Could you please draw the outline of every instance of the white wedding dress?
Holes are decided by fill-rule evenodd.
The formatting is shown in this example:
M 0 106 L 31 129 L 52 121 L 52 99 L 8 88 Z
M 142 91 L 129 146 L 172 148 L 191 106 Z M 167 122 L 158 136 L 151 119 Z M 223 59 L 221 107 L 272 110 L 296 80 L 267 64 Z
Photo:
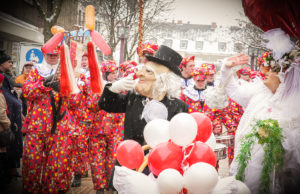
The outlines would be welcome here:
M 283 133 L 284 137 L 283 146 L 285 150 L 284 173 L 276 174 L 276 184 L 275 193 L 287 193 L 286 188 L 296 189 L 292 187 L 300 187 L 299 179 L 300 173 L 300 91 L 295 95 L 287 97 L 282 101 L 282 98 L 285 87 L 284 83 L 280 84 L 275 94 L 274 94 L 264 85 L 263 81 L 258 79 L 251 83 L 239 85 L 237 81 L 233 78 L 231 78 L 225 89 L 228 96 L 242 106 L 245 111 L 241 119 L 235 135 L 235 146 L 234 159 L 230 167 L 230 174 L 234 175 L 237 173 L 238 165 L 236 158 L 241 148 L 241 143 L 246 134 L 250 133 L 257 120 L 263 120 L 271 118 L 277 120 L 281 128 L 283 128 Z M 256 142 L 255 142 L 252 148 L 250 160 L 245 171 L 245 182 L 253 194 L 258 193 L 262 164 L 261 164 L 265 154 L 262 146 Z M 226 67 L 224 63 L 221 70 L 221 82 L 224 83 L 231 74 L 231 69 Z

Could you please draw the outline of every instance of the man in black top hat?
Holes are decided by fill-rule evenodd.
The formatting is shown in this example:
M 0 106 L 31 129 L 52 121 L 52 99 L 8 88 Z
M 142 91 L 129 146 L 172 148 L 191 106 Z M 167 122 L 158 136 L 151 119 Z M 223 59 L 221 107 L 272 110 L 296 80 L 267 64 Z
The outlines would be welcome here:
M 100 108 L 111 113 L 125 113 L 124 134 L 124 139 L 131 139 L 136 141 L 143 145 L 145 144 L 143 133 L 146 123 L 156 118 L 170 120 L 172 117 L 181 112 L 188 112 L 188 107 L 184 102 L 179 99 L 181 82 L 181 73 L 179 67 L 178 67 L 182 60 L 182 57 L 177 52 L 166 46 L 162 45 L 154 56 L 146 56 L 148 62 L 141 67 L 137 73 L 138 81 L 134 80 L 132 74 L 118 81 L 106 85 L 100 100 L 99 103 Z M 126 91 L 127 91 L 126 96 L 120 93 Z M 112 188 L 112 177 L 109 184 Z M 149 173 L 147 169 L 144 170 L 145 174 Z M 96 194 L 104 192 L 99 190 Z
M 100 108 L 108 112 L 117 113 L 125 113 L 124 139 L 132 139 L 143 145 L 144 143 L 143 131 L 146 124 L 152 119 L 159 118 L 170 120 L 175 115 L 181 112 L 188 112 L 188 108 L 186 104 L 179 99 L 180 89 L 180 79 L 181 73 L 179 67 L 178 67 L 182 60 L 182 57 L 177 52 L 166 46 L 162 45 L 154 56 L 147 56 L 148 62 L 140 68 L 137 73 L 138 81 L 133 80 L 133 74 L 111 84 L 106 85 L 100 100 L 99 103 Z M 128 91 L 126 95 L 121 94 L 122 91 Z M 162 113 L 160 115 L 156 113 Z

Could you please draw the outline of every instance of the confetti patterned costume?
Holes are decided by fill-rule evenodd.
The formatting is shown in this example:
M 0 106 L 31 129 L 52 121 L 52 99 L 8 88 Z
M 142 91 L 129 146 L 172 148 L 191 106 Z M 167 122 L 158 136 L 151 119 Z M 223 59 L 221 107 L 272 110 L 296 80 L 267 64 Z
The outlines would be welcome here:
M 72 160 L 72 168 L 74 173 L 77 174 L 84 175 L 88 170 L 88 133 L 91 127 L 92 118 L 91 109 L 90 111 L 91 104 L 89 94 L 89 89 L 87 81 L 84 75 L 82 74 L 77 82 L 81 92 L 73 96 L 72 100 L 70 100 L 70 107 L 68 110 L 70 114 L 72 122 L 74 126 L 74 131 L 70 132 L 71 138 L 71 142 L 72 154 L 71 152 Z
M 124 114 L 120 113 L 108 113 L 104 111 L 99 109 L 98 102 L 101 96 L 95 95 L 92 101 L 92 109 L 94 113 L 93 128 L 90 133 L 89 143 L 90 161 L 93 182 L 95 190 L 106 189 L 108 188 L 109 182 L 116 158 L 116 150 L 119 143 L 123 140 L 124 134 Z M 117 70 L 116 64 L 112 61 L 107 61 L 102 64 L 102 72 L 104 76 L 107 72 L 111 72 Z
M 69 157 L 70 155 L 70 139 L 68 134 L 70 129 L 70 114 L 66 111 L 68 103 L 67 99 L 62 97 L 56 92 L 50 88 L 48 88 L 43 85 L 44 77 L 43 78 L 35 67 L 30 73 L 23 87 L 24 96 L 27 100 L 28 104 L 28 112 L 24 122 L 22 132 L 26 134 L 24 144 L 23 167 L 23 185 L 25 191 L 37 193 L 56 193 L 60 190 L 67 190 L 69 187 L 71 179 L 71 166 Z M 57 107 L 61 97 L 62 99 L 62 103 L 60 111 L 60 115 L 66 113 L 61 120 L 57 122 L 55 133 L 51 135 L 51 130 L 54 123 L 53 120 L 53 108 L 51 105 L 51 100 L 50 93 L 53 97 L 55 102 L 55 107 Z

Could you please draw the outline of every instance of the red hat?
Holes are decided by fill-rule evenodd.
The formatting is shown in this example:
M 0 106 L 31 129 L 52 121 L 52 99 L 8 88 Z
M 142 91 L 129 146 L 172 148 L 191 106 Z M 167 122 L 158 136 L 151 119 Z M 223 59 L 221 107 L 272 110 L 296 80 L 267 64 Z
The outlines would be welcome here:
M 205 68 L 201 67 L 197 67 L 193 70 L 192 75 L 195 80 L 205 80 L 206 78 L 206 72 Z
M 155 53 L 155 51 L 157 51 L 159 46 L 156 44 L 148 42 L 145 42 L 144 44 L 143 42 L 141 46 L 142 52 L 143 55 L 148 53 L 154 55 Z M 139 54 L 139 47 L 137 47 L 137 54 Z
M 33 62 L 27 62 L 23 65 L 26 66 L 34 66 Z
M 4 78 L 4 75 L 0 73 L 0 83 L 3 82 Z
M 216 73 L 215 66 L 216 65 L 212 64 L 205 63 L 200 66 L 204 68 L 205 68 L 207 75 L 211 74 L 215 74 Z
M 130 61 L 126 61 L 121 64 L 120 65 L 120 70 L 123 75 L 127 70 L 128 68 L 128 66 L 132 66 L 136 67 L 138 65 L 135 61 L 131 60 Z
M 192 56 L 190 57 L 184 58 L 179 66 L 179 67 L 181 70 L 184 65 L 185 67 L 187 63 L 191 61 L 194 61 L 195 57 L 196 56 Z
M 118 69 L 118 68 L 115 62 L 113 61 L 109 61 L 109 60 L 104 62 L 100 65 L 102 66 L 101 70 L 104 75 L 106 72 L 112 73 L 110 72 L 112 72 Z
M 262 53 L 257 59 L 257 64 L 259 67 L 263 64 L 265 66 L 270 66 L 267 62 L 273 59 L 272 54 L 272 52 L 264 52 L 266 53 Z
M 60 52 L 60 47 L 58 45 L 54 50 L 48 53 L 45 54 L 59 54 Z
M 245 75 L 249 75 L 250 77 L 251 73 L 251 68 L 249 67 L 244 67 L 242 68 L 236 72 L 239 77 L 240 74 Z
M 123 74 L 124 77 L 128 76 L 129 74 L 137 72 L 136 71 L 136 66 L 130 65 L 129 64 L 126 68 L 126 70 Z

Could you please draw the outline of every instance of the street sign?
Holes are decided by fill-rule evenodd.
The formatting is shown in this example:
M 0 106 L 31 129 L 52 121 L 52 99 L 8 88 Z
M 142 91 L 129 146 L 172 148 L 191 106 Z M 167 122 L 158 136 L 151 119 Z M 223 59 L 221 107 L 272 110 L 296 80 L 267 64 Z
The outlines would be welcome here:
M 17 69 L 17 72 L 20 74 L 22 70 L 24 64 L 29 61 L 35 63 L 42 63 L 43 59 L 43 55 L 40 49 L 42 45 L 35 44 L 29 43 L 21 43 L 20 46 L 20 50 L 19 61 Z

